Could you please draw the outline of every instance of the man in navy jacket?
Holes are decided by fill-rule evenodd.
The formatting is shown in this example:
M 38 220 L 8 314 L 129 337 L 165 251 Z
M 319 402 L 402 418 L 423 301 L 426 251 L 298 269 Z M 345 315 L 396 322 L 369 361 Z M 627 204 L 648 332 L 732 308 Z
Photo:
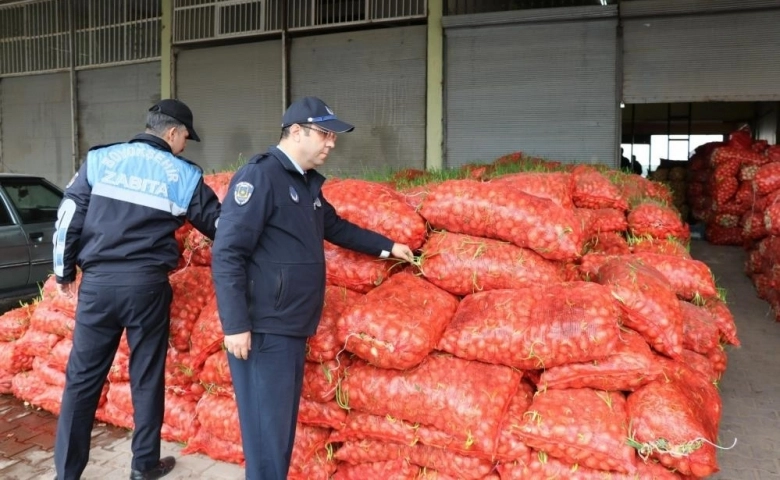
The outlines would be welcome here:
M 164 412 L 164 373 L 169 333 L 169 314 L 172 292 L 167 276 L 178 264 L 179 252 L 174 233 L 187 219 L 206 236 L 213 239 L 220 210 L 220 203 L 214 192 L 204 184 L 200 167 L 177 155 L 183 152 L 187 139 L 198 141 L 191 110 L 179 100 L 165 99 L 153 106 L 147 115 L 146 131 L 128 142 L 93 148 L 67 188 L 59 209 L 54 242 L 54 270 L 60 292 L 69 298 L 75 294 L 76 266 L 82 270 L 72 348 L 67 367 L 65 385 L 55 441 L 55 464 L 58 480 L 79 480 L 88 460 L 92 426 L 103 386 L 125 328 L 130 351 L 129 370 L 134 410 L 133 454 L 131 480 L 156 479 L 169 473 L 175 465 L 174 457 L 160 458 L 160 436 Z
M 235 174 L 223 206 L 219 226 L 212 249 L 212 271 L 238 409 L 248 480 L 285 480 L 287 476 L 292 451 L 302 384 L 307 337 L 316 332 L 323 306 L 326 274 L 323 240 L 377 257 L 394 257 L 409 261 L 414 257 L 408 246 L 396 243 L 380 234 L 361 228 L 341 218 L 320 192 L 325 178 L 314 169 L 323 165 L 339 134 L 352 131 L 354 127 L 340 120 L 321 99 L 306 97 L 293 103 L 284 114 L 281 141 L 266 153 L 254 157 Z

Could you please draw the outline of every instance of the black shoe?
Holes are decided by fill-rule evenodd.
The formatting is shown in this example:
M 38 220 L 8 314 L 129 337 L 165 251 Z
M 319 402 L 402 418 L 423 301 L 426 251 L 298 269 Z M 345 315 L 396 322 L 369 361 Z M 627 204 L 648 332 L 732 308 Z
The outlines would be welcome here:
M 155 480 L 166 475 L 172 471 L 176 463 L 176 459 L 172 456 L 161 458 L 157 466 L 147 471 L 143 472 L 131 469 L 130 480 Z

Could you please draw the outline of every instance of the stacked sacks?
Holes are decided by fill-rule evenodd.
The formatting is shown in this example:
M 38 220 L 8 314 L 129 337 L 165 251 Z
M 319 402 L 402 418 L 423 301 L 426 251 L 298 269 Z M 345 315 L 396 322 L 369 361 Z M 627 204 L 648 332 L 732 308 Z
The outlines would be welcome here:
M 686 248 L 687 229 L 667 206 L 668 192 L 647 181 L 586 166 L 566 167 L 528 161 L 535 171 L 501 176 L 497 172 L 523 165 L 523 156 L 509 156 L 493 165 L 462 170 L 464 178 L 411 185 L 405 175 L 397 191 L 387 185 L 356 180 L 328 181 L 324 193 L 343 216 L 420 250 L 415 266 L 377 259 L 326 245 L 328 282 L 322 319 L 316 335 L 310 338 L 290 478 L 330 479 L 373 478 L 505 479 L 566 475 L 576 478 L 668 478 L 703 477 L 718 470 L 709 445 L 715 441 L 721 409 L 717 392 L 707 387 L 725 368 L 724 342 L 738 343 L 728 308 L 719 300 L 707 266 L 690 258 Z M 175 293 L 172 315 L 171 347 L 166 366 L 165 436 L 187 444 L 185 452 L 202 452 L 223 461 L 243 462 L 237 412 L 207 263 L 209 242 L 192 242 L 193 231 L 185 225 L 176 236 L 183 239 L 182 268 L 171 275 Z M 101 419 L 132 428 L 127 370 L 128 344 L 123 340 L 111 371 Z M 55 348 L 72 321 L 72 312 L 52 338 L 41 336 L 31 360 L 60 358 L 67 345 Z M 428 175 L 413 175 L 421 183 Z

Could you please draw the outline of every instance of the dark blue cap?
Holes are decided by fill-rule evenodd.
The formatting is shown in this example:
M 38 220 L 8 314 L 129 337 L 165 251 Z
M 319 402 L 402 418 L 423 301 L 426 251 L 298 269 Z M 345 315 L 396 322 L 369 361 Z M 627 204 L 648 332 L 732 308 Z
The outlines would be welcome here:
M 181 101 L 174 99 L 163 99 L 148 110 L 151 112 L 156 112 L 164 114 L 182 123 L 186 128 L 189 134 L 189 139 L 199 142 L 200 138 L 197 134 L 193 127 L 193 114 L 189 107 Z
M 288 127 L 294 124 L 314 124 L 328 131 L 336 133 L 345 133 L 353 130 L 354 126 L 338 119 L 333 110 L 320 99 L 315 97 L 304 97 L 292 103 L 285 112 L 282 121 L 282 128 Z

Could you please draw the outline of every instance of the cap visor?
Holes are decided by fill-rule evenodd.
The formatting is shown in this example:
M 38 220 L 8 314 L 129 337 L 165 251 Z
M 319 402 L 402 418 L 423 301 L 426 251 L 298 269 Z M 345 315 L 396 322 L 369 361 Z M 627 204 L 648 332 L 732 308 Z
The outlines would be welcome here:
M 354 130 L 354 126 L 345 122 L 336 119 L 319 122 L 315 124 L 327 130 L 338 134 L 350 132 Z
M 187 128 L 189 136 L 189 139 L 198 142 L 200 142 L 200 138 L 197 134 L 193 128 Z

